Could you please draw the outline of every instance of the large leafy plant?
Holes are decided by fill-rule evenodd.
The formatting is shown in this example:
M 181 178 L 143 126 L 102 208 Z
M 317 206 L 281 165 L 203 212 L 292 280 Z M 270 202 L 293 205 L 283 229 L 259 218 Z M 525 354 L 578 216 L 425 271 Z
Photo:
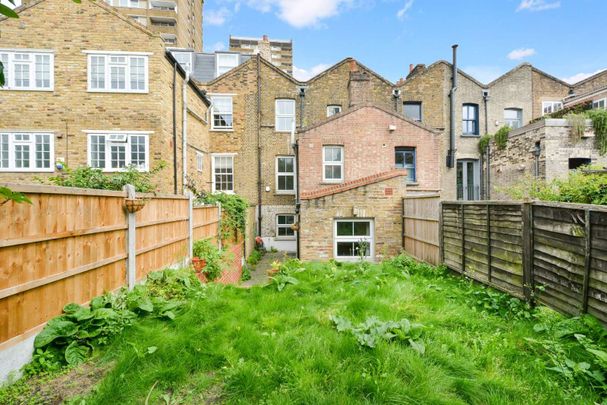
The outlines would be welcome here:
M 208 239 L 203 239 L 195 242 L 193 246 L 193 253 L 194 257 L 197 257 L 206 261 L 206 265 L 203 271 L 211 282 L 216 279 L 221 275 L 223 262 L 223 252 L 213 243 Z

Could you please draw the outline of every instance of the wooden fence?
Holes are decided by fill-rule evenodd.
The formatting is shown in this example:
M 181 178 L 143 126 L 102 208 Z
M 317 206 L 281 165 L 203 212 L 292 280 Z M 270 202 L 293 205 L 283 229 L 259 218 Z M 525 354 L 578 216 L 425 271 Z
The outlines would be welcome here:
M 0 351 L 37 332 L 46 321 L 61 313 L 63 306 L 69 302 L 86 303 L 96 296 L 144 278 L 149 272 L 182 262 L 189 254 L 191 239 L 217 237 L 220 208 L 213 206 L 193 208 L 188 197 L 173 195 L 137 195 L 147 199 L 145 207 L 135 214 L 127 214 L 124 208 L 126 193 L 120 192 L 33 185 L 23 186 L 11 184 L 10 189 L 23 192 L 31 199 L 32 204 L 7 202 L 0 206 L 0 281 Z
M 440 195 L 433 193 L 425 195 L 409 195 L 403 199 L 403 248 L 410 255 L 421 260 L 437 266 L 440 262 L 439 227 Z
M 561 312 L 574 315 L 588 312 L 607 324 L 607 207 L 592 205 L 535 202 L 531 203 L 501 202 L 442 202 L 441 207 L 441 254 L 443 263 L 453 270 L 517 296 L 529 299 L 533 294 L 538 301 Z

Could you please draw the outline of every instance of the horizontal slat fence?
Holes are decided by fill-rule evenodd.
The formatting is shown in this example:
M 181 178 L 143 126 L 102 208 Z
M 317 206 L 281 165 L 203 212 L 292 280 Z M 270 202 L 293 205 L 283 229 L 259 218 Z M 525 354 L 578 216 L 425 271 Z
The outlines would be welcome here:
M 561 312 L 573 315 L 589 312 L 607 325 L 607 207 L 592 205 L 536 202 L 532 203 L 508 202 L 458 202 L 441 203 L 441 254 L 443 263 L 452 270 L 517 296 L 529 299 L 533 296 L 538 301 Z
M 12 190 L 24 192 L 31 200 L 32 204 L 7 202 L 0 205 L 0 351 L 35 331 L 48 320 L 61 313 L 63 306 L 71 302 L 84 303 L 105 292 L 115 290 L 127 284 L 128 234 L 128 215 L 124 208 L 126 192 L 118 192 L 47 186 L 9 184 Z M 141 280 L 150 272 L 181 262 L 188 255 L 190 199 L 186 197 L 173 195 L 165 196 L 141 195 L 147 201 L 144 208 L 135 214 L 136 280 Z M 214 206 L 192 208 L 192 221 L 193 239 L 217 237 L 219 208 Z
M 418 259 L 435 265 L 439 264 L 440 258 L 439 233 L 440 194 L 433 194 L 423 195 L 409 195 L 403 199 L 403 247 L 406 252 L 412 256 Z

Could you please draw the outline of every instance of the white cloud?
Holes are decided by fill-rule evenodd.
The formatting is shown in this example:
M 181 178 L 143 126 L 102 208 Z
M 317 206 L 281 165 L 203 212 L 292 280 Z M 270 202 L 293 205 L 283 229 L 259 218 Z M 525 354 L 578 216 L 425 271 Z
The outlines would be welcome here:
M 413 6 L 414 0 L 406 0 L 404 5 L 403 8 L 399 9 L 396 15 L 398 19 L 403 20 L 407 15 L 407 13 L 411 8 Z
M 239 8 L 241 3 L 263 13 L 274 12 L 279 18 L 295 28 L 301 28 L 319 26 L 322 20 L 339 15 L 347 7 L 352 6 L 355 0 L 256 0 L 245 0 L 243 1 L 235 1 L 235 9 Z M 224 0 L 224 3 L 228 3 L 233 2 L 233 0 Z
M 213 52 L 220 51 L 222 51 L 226 49 L 226 45 L 222 42 L 217 42 L 213 44 L 212 49 Z
M 572 76 L 563 78 L 562 80 L 568 83 L 573 84 L 574 84 L 587 78 L 594 75 L 599 73 L 605 70 L 606 69 L 600 69 L 596 71 L 591 73 L 578 73 Z
M 516 10 L 517 12 L 526 10 L 529 11 L 542 11 L 546 10 L 559 8 L 561 4 L 560 1 L 533 0 L 522 0 L 517 9 Z
M 485 84 L 490 82 L 501 76 L 504 72 L 502 68 L 496 66 L 482 65 L 475 66 L 469 66 L 462 68 L 462 70 L 480 82 Z
M 216 26 L 220 26 L 224 24 L 231 15 L 229 8 L 223 7 L 217 10 L 209 10 L 205 12 L 204 19 L 204 23 L 210 25 Z
M 318 64 L 308 69 L 300 68 L 296 66 L 293 66 L 293 76 L 298 80 L 302 81 L 306 81 L 313 77 L 329 68 L 332 65 L 326 64 Z
M 536 53 L 535 49 L 531 48 L 520 48 L 518 49 L 512 50 L 509 54 L 508 52 L 507 58 L 511 60 L 520 60 L 525 58 L 531 56 L 535 55 Z

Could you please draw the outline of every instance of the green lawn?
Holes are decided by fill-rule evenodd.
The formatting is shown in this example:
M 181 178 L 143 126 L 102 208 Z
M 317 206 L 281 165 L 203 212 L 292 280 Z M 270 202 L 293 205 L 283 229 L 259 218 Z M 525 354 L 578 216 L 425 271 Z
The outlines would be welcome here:
M 538 310 L 528 319 L 519 319 L 530 314 L 525 307 L 500 294 L 495 295 L 436 269 L 401 260 L 391 264 L 366 265 L 306 264 L 304 269 L 279 277 L 286 281 L 296 279 L 296 284 L 287 283 L 280 292 L 275 285 L 247 289 L 210 285 L 172 320 L 147 318 L 137 322 L 115 338 L 93 358 L 92 363 L 111 370 L 85 399 L 87 404 L 116 404 L 139 403 L 188 403 L 349 404 L 357 403 L 436 404 L 561 404 L 600 402 L 599 389 L 593 389 L 577 375 L 567 378 L 564 374 L 548 370 L 551 351 L 524 338 L 547 339 L 535 325 L 550 329 L 567 325 L 584 328 L 587 335 L 598 332 L 579 319 L 569 321 L 547 309 Z M 420 336 L 413 338 L 426 349 L 423 354 L 397 335 L 388 340 L 379 339 L 374 348 L 361 346 L 352 332 L 337 330 L 332 317 L 346 318 L 356 325 L 374 316 L 382 321 L 399 321 L 404 318 L 423 325 Z M 565 344 L 564 349 L 568 357 L 583 355 Z M 488 307 L 486 312 L 479 310 L 479 305 Z

